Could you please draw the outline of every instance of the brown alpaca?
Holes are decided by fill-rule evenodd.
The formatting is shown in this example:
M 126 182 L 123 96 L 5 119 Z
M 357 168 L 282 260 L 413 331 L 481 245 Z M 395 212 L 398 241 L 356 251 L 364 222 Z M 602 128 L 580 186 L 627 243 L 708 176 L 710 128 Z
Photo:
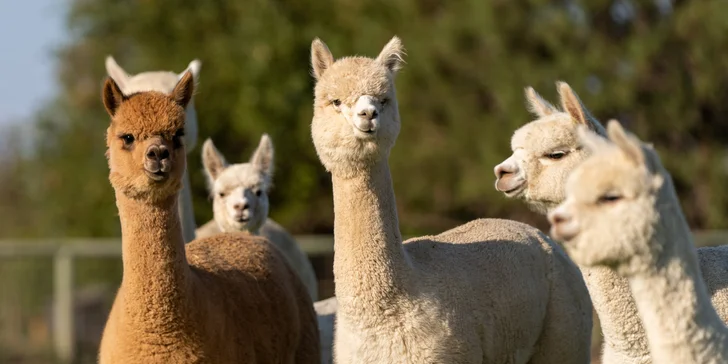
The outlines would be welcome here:
M 191 73 L 186 72 L 169 96 L 159 92 L 142 92 L 124 96 L 112 78 L 107 78 L 103 90 L 103 102 L 112 120 L 107 132 L 107 142 L 111 184 L 115 190 L 122 230 L 123 279 L 104 331 L 99 357 L 101 363 L 320 363 L 317 325 L 312 303 L 305 287 L 281 254 L 264 239 L 240 233 L 225 234 L 184 244 L 177 206 L 186 161 L 183 140 L 185 108 L 193 93 L 194 85 Z

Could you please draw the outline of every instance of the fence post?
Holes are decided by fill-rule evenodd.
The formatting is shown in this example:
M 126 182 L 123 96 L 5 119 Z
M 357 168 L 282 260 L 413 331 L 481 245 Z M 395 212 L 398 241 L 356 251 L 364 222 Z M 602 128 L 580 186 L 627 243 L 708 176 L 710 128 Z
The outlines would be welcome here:
M 54 300 L 53 313 L 54 320 L 53 333 L 54 347 L 57 359 L 63 363 L 71 363 L 74 358 L 74 335 L 73 298 L 73 254 L 63 246 L 60 246 L 54 256 Z

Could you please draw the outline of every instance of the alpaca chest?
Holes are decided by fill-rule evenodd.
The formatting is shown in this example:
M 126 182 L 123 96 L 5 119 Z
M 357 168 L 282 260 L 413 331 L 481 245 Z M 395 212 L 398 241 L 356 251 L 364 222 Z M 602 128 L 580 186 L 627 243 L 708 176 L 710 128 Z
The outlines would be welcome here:
M 339 314 L 337 318 L 334 342 L 334 355 L 336 363 L 416 363 L 420 364 L 429 363 L 481 363 L 483 356 L 477 335 L 461 335 L 455 334 L 454 329 L 446 320 L 436 319 L 427 315 L 414 317 L 393 318 L 385 322 L 379 321 L 377 326 L 364 327 L 358 322 L 353 322 Z

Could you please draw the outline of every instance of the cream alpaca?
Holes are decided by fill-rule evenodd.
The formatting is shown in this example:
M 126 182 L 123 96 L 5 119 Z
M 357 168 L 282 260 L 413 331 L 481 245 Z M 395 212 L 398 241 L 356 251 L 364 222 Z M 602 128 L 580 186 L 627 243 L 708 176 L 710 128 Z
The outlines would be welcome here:
M 279 248 L 305 284 L 313 300 L 316 300 L 318 292 L 317 279 L 310 261 L 294 239 L 279 225 L 268 218 L 269 206 L 268 192 L 271 186 L 274 167 L 274 152 L 273 145 L 268 135 L 264 134 L 261 138 L 259 145 L 248 163 L 228 165 L 224 157 L 214 145 L 211 139 L 207 139 L 203 145 L 203 162 L 213 203 L 214 219 L 195 231 L 198 238 L 214 235 L 223 232 L 234 232 L 241 231 L 263 236 Z
M 493 219 L 477 220 L 438 235 L 412 239 L 402 243 L 387 158 L 401 127 L 393 79 L 402 65 L 403 47 L 395 36 L 375 59 L 364 57 L 346 57 L 336 61 L 324 43 L 317 39 L 312 44 L 313 75 L 316 79 L 312 136 L 320 161 L 332 175 L 334 194 L 335 276 L 338 305 L 333 359 L 339 363 L 588 363 L 591 323 L 591 305 L 580 273 L 559 247 L 536 229 L 513 221 Z
M 515 132 L 512 141 L 513 155 L 494 169 L 497 177 L 496 188 L 509 196 L 523 199 L 535 210 L 544 213 L 563 202 L 565 182 L 570 172 L 590 154 L 589 149 L 584 149 L 577 135 L 577 127 L 582 125 L 601 135 L 606 135 L 605 130 L 583 105 L 578 97 L 566 83 L 558 82 L 557 86 L 563 111 L 557 109 L 546 101 L 531 88 L 526 89 L 526 96 L 531 110 L 537 115 L 538 119 L 525 125 Z M 595 309 L 599 317 L 604 338 L 604 348 L 602 362 L 606 364 L 627 363 L 651 363 L 647 339 L 627 282 L 611 270 L 603 267 L 582 267 L 582 271 Z M 728 289 L 728 275 L 723 274 L 728 268 L 728 252 L 720 248 L 700 248 L 698 253 L 706 282 L 711 289 L 713 302 L 723 320 L 728 319 Z
M 653 360 L 657 363 L 703 364 L 728 362 L 728 331 L 712 306 L 702 277 L 690 230 L 683 215 L 669 174 L 663 167 L 656 153 L 650 147 L 644 146 L 632 135 L 627 135 L 617 121 L 610 121 L 607 128 L 612 144 L 591 133 L 582 132 L 582 141 L 594 154 L 573 171 L 566 184 L 567 197 L 563 203 L 549 214 L 553 236 L 565 242 L 565 246 L 571 257 L 582 266 L 600 266 L 612 269 L 627 279 L 645 327 Z
M 303 284 L 278 250 L 264 239 L 240 233 L 221 234 L 212 238 L 196 240 L 184 246 L 177 207 L 186 161 L 183 137 L 186 107 L 192 97 L 194 86 L 192 74 L 187 71 L 168 95 L 158 92 L 141 92 L 126 96 L 112 78 L 107 78 L 103 91 L 104 104 L 112 120 L 107 132 L 107 154 L 110 170 L 110 181 L 115 191 L 122 231 L 123 278 L 103 334 L 99 357 L 99 363 L 320 363 L 318 334 L 311 300 Z
M 187 71 L 191 72 L 195 81 L 199 81 L 199 74 L 202 63 L 196 59 L 190 62 L 187 69 L 179 74 L 167 71 L 152 71 L 144 72 L 134 75 L 130 75 L 121 67 L 117 63 L 112 56 L 108 56 L 105 63 L 107 74 L 114 80 L 125 95 L 129 95 L 140 92 L 149 91 L 156 91 L 164 93 L 170 93 L 178 82 Z M 186 244 L 194 239 L 196 226 L 192 201 L 191 185 L 188 171 L 184 170 L 182 190 L 180 194 L 179 208 L 182 222 L 183 236 Z M 188 153 L 196 146 L 198 131 L 198 124 L 193 97 L 186 108 L 186 133 L 184 137 L 186 149 Z

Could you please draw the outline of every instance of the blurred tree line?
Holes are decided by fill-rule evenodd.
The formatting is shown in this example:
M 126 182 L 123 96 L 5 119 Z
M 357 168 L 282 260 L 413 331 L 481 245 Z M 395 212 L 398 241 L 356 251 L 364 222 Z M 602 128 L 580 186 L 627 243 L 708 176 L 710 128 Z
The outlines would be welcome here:
M 404 234 L 437 232 L 478 217 L 514 218 L 544 227 L 544 220 L 527 211 L 522 203 L 507 200 L 493 189 L 493 167 L 510 154 L 510 136 L 514 130 L 532 119 L 525 107 L 523 88 L 531 84 L 550 101 L 557 102 L 554 81 L 568 81 L 599 120 L 616 117 L 643 139 L 654 142 L 675 179 L 688 219 L 694 228 L 728 228 L 728 194 L 725 190 L 728 111 L 728 8 L 724 1 L 542 0 L 516 1 L 494 0 L 390 0 L 386 1 L 320 0 L 281 1 L 165 0 L 152 1 L 72 0 L 68 17 L 69 41 L 57 49 L 59 94 L 39 112 L 34 122 L 32 148 L 24 150 L 7 139 L 0 163 L 0 236 L 118 236 L 120 232 L 113 192 L 108 181 L 104 134 L 109 121 L 100 101 L 105 55 L 112 54 L 129 73 L 158 69 L 180 71 L 195 57 L 203 63 L 196 103 L 200 124 L 200 142 L 189 158 L 198 226 L 212 217 L 199 155 L 201 142 L 209 136 L 232 163 L 247 160 L 263 132 L 270 134 L 276 147 L 276 174 L 271 199 L 271 215 L 295 233 L 330 233 L 333 219 L 330 179 L 318 161 L 310 137 L 313 83 L 309 65 L 310 42 L 320 36 L 337 57 L 355 54 L 375 56 L 392 35 L 400 35 L 408 52 L 407 64 L 396 80 L 403 126 L 390 161 Z

